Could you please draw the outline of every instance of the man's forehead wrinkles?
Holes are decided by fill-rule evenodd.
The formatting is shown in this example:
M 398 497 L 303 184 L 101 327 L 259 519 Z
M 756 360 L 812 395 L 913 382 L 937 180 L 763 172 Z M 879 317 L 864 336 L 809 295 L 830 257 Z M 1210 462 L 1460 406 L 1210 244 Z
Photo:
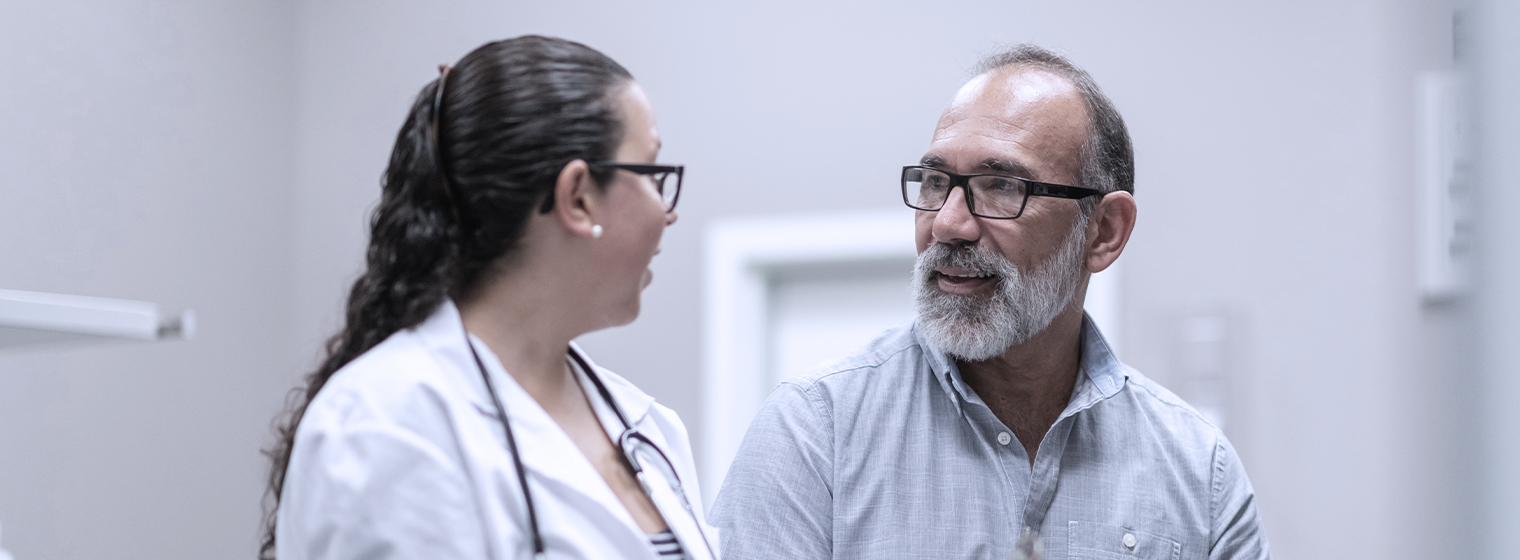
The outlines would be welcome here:
M 1009 143 L 1023 145 L 1023 139 L 1032 138 L 1035 132 L 1019 124 L 991 118 L 980 118 L 973 122 L 964 121 L 958 125 L 942 126 L 937 128 L 931 142 L 936 143 L 965 139 L 981 139 L 1000 144 Z
M 1015 152 L 1019 150 L 1030 151 L 1034 148 L 1029 141 L 1037 139 L 1031 134 L 1027 134 L 1011 136 L 983 130 L 968 131 L 937 135 L 931 153 L 943 161 L 945 157 L 943 153 L 947 151 L 952 153 L 981 152 L 980 156 L 985 160 L 1001 160 L 1006 161 L 1015 159 Z

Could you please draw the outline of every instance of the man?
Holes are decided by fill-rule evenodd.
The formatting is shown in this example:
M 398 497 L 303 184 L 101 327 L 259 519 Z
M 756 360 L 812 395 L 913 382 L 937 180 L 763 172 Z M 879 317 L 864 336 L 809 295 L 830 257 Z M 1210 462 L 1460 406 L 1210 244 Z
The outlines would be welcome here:
M 903 200 L 916 209 L 917 261 L 914 282 L 918 321 L 885 333 L 860 353 L 777 388 L 754 421 L 731 467 L 713 511 L 726 559 L 1004 559 L 1012 557 L 1026 528 L 1039 538 L 1047 558 L 1268 558 L 1268 552 L 1245 471 L 1223 433 L 1177 397 L 1117 360 L 1082 309 L 1088 279 L 1118 259 L 1135 224 L 1132 153 L 1122 119 L 1088 74 L 1049 50 L 1023 45 L 990 59 L 943 112 L 925 157 L 903 171 Z

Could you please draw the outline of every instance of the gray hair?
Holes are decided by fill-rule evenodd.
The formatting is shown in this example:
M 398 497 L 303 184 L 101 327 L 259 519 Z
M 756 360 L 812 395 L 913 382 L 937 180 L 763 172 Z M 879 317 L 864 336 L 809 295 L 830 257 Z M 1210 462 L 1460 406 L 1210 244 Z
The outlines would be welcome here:
M 1045 70 L 1069 80 L 1083 96 L 1089 117 L 1088 136 L 1080 151 L 1079 186 L 1095 189 L 1104 193 L 1122 191 L 1133 193 L 1134 172 L 1133 149 L 1122 117 L 1112 102 L 1102 91 L 1090 74 L 1061 55 L 1043 47 L 1025 43 L 984 58 L 977 68 L 978 75 L 1008 66 L 1029 66 Z M 1079 206 L 1085 216 L 1089 214 L 1098 202 L 1095 198 L 1082 199 Z

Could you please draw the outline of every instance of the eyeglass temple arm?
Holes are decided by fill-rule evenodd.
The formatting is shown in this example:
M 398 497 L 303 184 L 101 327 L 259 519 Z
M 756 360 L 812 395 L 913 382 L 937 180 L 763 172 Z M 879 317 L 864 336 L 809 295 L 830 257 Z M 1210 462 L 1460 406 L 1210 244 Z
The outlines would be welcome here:
M 1028 181 L 1027 183 L 1029 187 L 1028 194 L 1034 196 L 1041 196 L 1072 199 L 1081 199 L 1104 194 L 1095 189 L 1068 186 Z

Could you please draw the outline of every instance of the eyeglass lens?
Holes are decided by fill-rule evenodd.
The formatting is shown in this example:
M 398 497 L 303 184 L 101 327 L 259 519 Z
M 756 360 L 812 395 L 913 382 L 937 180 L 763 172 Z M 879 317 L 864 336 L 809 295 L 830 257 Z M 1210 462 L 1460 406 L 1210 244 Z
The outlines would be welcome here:
M 654 173 L 649 175 L 654 182 L 656 189 L 661 195 L 667 211 L 671 210 L 678 193 L 680 180 L 679 176 L 676 173 L 670 172 L 664 173 Z
M 1020 214 L 1026 199 L 1026 183 L 1018 178 L 989 175 L 971 176 L 968 181 L 973 213 L 987 217 L 1000 218 L 1016 217 Z M 904 173 L 903 180 L 906 202 L 917 209 L 926 210 L 940 210 L 946 202 L 953 188 L 950 175 L 931 169 L 909 169 Z

